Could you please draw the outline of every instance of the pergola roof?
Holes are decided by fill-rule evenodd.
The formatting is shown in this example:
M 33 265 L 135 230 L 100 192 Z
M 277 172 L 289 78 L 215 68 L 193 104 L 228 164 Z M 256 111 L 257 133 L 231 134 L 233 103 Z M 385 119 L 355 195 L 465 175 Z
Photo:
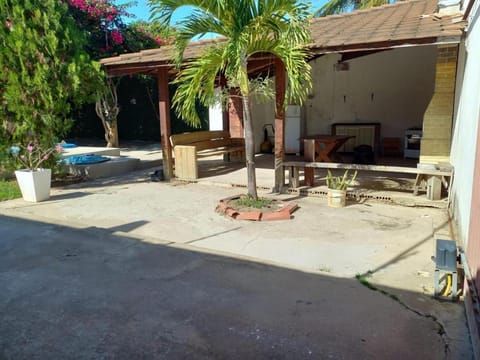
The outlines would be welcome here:
M 314 19 L 311 22 L 311 32 L 313 43 L 309 46 L 313 54 L 318 55 L 335 52 L 340 53 L 355 51 L 371 51 L 423 44 L 435 44 L 459 42 L 462 35 L 465 24 L 461 14 L 441 14 L 437 13 L 438 0 L 410 0 L 350 13 Z M 100 60 L 110 76 L 142 73 L 147 74 L 154 73 L 161 67 L 167 67 L 173 71 L 172 62 L 174 54 L 174 46 L 164 46 L 157 49 L 152 49 Z M 206 48 L 222 42 L 223 38 L 203 40 L 190 43 L 187 47 L 184 54 L 184 61 L 189 61 L 199 56 Z

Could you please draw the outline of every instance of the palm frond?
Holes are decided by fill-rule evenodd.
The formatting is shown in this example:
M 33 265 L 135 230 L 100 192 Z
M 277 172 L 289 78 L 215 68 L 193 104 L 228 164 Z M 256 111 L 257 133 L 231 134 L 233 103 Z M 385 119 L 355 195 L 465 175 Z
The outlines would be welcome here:
M 378 6 L 385 5 L 389 4 L 391 2 L 388 0 L 361 0 L 359 6 L 356 8 L 360 9 L 364 9 Z
M 355 9 L 355 0 L 330 0 L 312 15 L 315 17 L 321 17 L 330 15 L 339 14 L 351 10 Z
M 229 87 L 239 87 L 243 96 L 256 92 L 268 93 L 266 83 L 262 83 L 262 79 L 249 83 L 247 72 L 247 59 L 258 53 L 269 53 L 275 55 L 285 64 L 288 79 L 287 102 L 294 101 L 301 104 L 311 87 L 310 67 L 306 61 L 308 54 L 306 46 L 310 41 L 309 25 L 308 21 L 310 17 L 308 5 L 293 0 L 149 0 L 154 6 L 154 12 L 160 21 L 170 21 L 173 13 L 181 6 L 194 6 L 195 10 L 190 18 L 178 25 L 176 39 L 177 63 L 180 64 L 183 59 L 183 52 L 191 39 L 208 32 L 213 32 L 224 35 L 227 39 L 224 43 L 208 50 L 198 58 L 183 68 L 175 81 L 178 87 L 173 100 L 173 105 L 177 113 L 190 124 L 199 124 L 200 120 L 196 111 L 197 102 L 207 106 L 213 101 L 215 80 L 220 73 L 224 75 Z
M 196 110 L 197 101 L 204 106 L 208 106 L 215 102 L 215 95 L 214 91 L 217 74 L 222 71 L 223 57 L 224 48 L 221 46 L 209 49 L 202 57 L 195 60 L 182 69 L 173 83 L 178 85 L 178 86 L 173 98 L 172 105 L 179 116 L 185 121 L 191 125 L 196 126 L 200 125 L 201 121 Z
M 337 14 L 359 9 L 365 9 L 378 6 L 385 5 L 396 1 L 394 0 L 330 0 L 322 7 L 313 13 L 313 17 L 320 17 Z

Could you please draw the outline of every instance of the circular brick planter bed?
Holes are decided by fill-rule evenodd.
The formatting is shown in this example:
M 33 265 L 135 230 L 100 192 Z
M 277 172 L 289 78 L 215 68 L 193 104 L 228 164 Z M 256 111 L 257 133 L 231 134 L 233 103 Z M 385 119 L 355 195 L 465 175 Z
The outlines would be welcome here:
M 288 220 L 292 218 L 292 214 L 299 206 L 293 202 L 286 202 L 279 200 L 272 200 L 272 203 L 268 206 L 259 209 L 240 206 L 234 203 L 239 199 L 245 195 L 236 195 L 227 198 L 221 199 L 216 209 L 217 212 L 231 218 L 238 220 L 264 221 L 279 220 Z

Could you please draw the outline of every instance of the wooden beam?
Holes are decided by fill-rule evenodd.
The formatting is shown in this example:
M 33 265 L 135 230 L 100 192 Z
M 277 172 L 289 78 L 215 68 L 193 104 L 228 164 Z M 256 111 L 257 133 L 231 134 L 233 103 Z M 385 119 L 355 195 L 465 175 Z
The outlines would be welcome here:
M 324 54 L 337 53 L 341 53 L 353 51 L 358 51 L 385 50 L 403 46 L 413 47 L 419 45 L 430 45 L 440 43 L 442 42 L 441 38 L 433 37 L 425 37 L 427 38 L 413 39 L 389 40 L 376 42 L 360 43 L 348 45 L 338 45 L 332 46 L 312 45 L 310 49 L 311 52 L 314 56 Z M 456 36 L 451 37 L 457 42 Z
M 285 158 L 285 110 L 284 106 L 286 89 L 286 73 L 284 64 L 280 59 L 276 58 L 275 61 L 275 86 L 276 96 L 275 119 L 275 158 L 274 162 L 275 176 L 274 192 L 280 192 L 285 181 L 284 178 L 284 172 L 282 164 Z
M 402 167 L 398 166 L 378 165 L 355 164 L 341 163 L 313 162 L 305 161 L 287 161 L 283 162 L 283 166 L 288 167 L 308 168 L 329 169 L 333 169 L 356 170 L 398 173 L 413 174 L 435 175 L 440 176 L 452 176 L 453 168 L 448 169 L 447 167 L 435 169 L 425 168 Z
M 160 68 L 158 71 L 157 76 L 159 99 L 160 134 L 161 134 L 162 153 L 163 163 L 163 171 L 165 179 L 168 180 L 173 177 L 173 167 L 172 148 L 169 139 L 171 132 L 170 105 L 168 82 L 168 68 Z

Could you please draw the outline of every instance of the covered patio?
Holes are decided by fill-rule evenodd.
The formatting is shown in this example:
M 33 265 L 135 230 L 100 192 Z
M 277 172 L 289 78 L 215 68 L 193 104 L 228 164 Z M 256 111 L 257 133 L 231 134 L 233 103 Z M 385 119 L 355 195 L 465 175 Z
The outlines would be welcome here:
M 433 72 L 431 95 L 427 95 L 422 111 L 416 113 L 416 118 L 400 126 L 404 128 L 413 122 L 420 120 L 423 133 L 418 160 L 396 159 L 414 166 L 417 162 L 435 164 L 449 161 L 452 122 L 458 48 L 464 24 L 458 13 L 440 13 L 436 0 L 414 0 L 338 16 L 312 20 L 311 27 L 313 41 L 311 47 L 314 84 L 314 91 L 322 89 L 318 84 L 327 83 L 331 78 L 322 76 L 322 70 L 316 70 L 315 63 L 323 63 L 323 67 L 333 65 L 336 72 L 349 68 L 349 61 L 374 57 L 380 54 L 407 49 L 426 49 L 434 55 Z M 153 49 L 101 60 L 109 76 L 144 74 L 156 76 L 158 80 L 163 169 L 166 179 L 174 177 L 174 165 L 171 145 L 169 139 L 171 132 L 168 82 L 175 77 L 175 70 L 172 64 L 173 48 L 166 46 L 159 49 Z M 274 123 L 274 155 L 264 157 L 273 173 L 272 179 L 274 191 L 280 191 L 285 182 L 283 164 L 287 159 L 285 144 L 286 139 L 285 114 L 282 106 L 286 82 L 283 64 L 270 56 L 264 55 L 249 59 L 249 72 L 253 75 L 266 70 L 275 77 L 276 91 L 276 103 L 254 108 L 255 136 L 257 140 L 262 139 L 262 129 L 265 124 Z M 311 94 L 302 109 L 303 126 L 300 135 L 311 135 L 319 132 L 326 133 L 342 113 L 333 109 L 334 117 L 322 116 L 323 109 L 314 104 L 324 101 L 315 99 L 316 94 Z M 240 103 L 232 101 L 228 110 L 222 113 L 222 127 L 229 130 L 232 136 L 243 136 L 242 111 Z M 191 43 L 185 53 L 183 61 L 187 62 L 200 55 L 204 49 L 223 40 L 219 38 Z M 396 116 L 385 117 L 385 120 L 372 119 L 382 124 L 382 131 L 391 137 L 389 131 L 399 121 Z M 373 139 L 372 146 L 378 156 L 377 164 L 383 154 L 383 137 Z M 333 103 L 348 102 L 348 95 L 333 91 Z M 377 94 L 373 90 L 367 99 L 357 96 L 357 105 L 369 101 L 373 103 Z M 206 170 L 208 174 L 222 175 L 221 166 L 213 166 Z M 343 119 L 356 124 L 365 122 L 364 118 L 357 116 L 353 119 Z M 391 107 L 388 99 L 382 99 L 382 107 Z M 393 88 L 402 88 L 402 83 L 389 84 Z M 257 162 L 257 177 L 263 166 Z M 200 179 L 209 178 L 202 169 Z M 409 107 L 409 103 L 396 105 L 400 108 Z M 362 81 L 368 85 L 371 81 L 367 78 Z M 225 83 L 219 76 L 219 86 Z M 204 164 L 215 164 L 207 160 Z M 390 72 L 396 71 L 393 67 Z

